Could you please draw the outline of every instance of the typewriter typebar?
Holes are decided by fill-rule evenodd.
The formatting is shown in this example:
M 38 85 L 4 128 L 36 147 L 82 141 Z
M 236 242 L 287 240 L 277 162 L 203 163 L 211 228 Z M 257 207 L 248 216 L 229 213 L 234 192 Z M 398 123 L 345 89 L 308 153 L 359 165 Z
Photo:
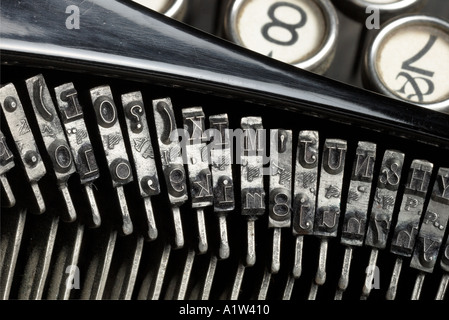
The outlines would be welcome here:
M 446 70 L 446 29 L 440 27 L 435 38 L 425 33 L 411 54 L 400 55 L 406 69 L 398 87 L 375 77 L 387 59 L 376 50 L 389 50 L 390 43 L 372 46 L 383 41 L 405 41 L 383 35 L 389 28 L 359 34 L 359 57 L 346 66 L 346 83 L 333 79 L 340 71 L 342 24 L 362 26 L 360 10 L 379 2 L 380 23 L 404 25 L 397 14 L 424 18 L 416 13 L 428 7 L 421 1 L 340 1 L 312 0 L 207 2 L 209 7 L 215 3 L 212 26 L 207 32 L 189 26 L 195 16 L 194 1 L 110 1 L 98 0 L 65 2 L 51 0 L 42 5 L 32 1 L 9 1 L 1 4 L 1 118 L 0 145 L 1 217 L 0 294 L 1 300 L 319 300 L 447 300 L 449 279 L 449 126 L 447 81 L 432 62 L 441 58 L 441 70 Z M 307 38 L 302 29 L 309 22 L 321 24 L 321 47 L 308 67 L 281 55 Z M 253 48 L 244 41 L 265 38 L 262 48 Z M 435 88 L 437 103 L 420 103 L 419 98 L 428 99 Z M 257 16 L 253 30 L 247 23 Z M 396 77 L 402 65 L 390 72 Z M 404 94 L 387 93 L 402 89 Z M 373 62 L 362 57 L 376 57 Z

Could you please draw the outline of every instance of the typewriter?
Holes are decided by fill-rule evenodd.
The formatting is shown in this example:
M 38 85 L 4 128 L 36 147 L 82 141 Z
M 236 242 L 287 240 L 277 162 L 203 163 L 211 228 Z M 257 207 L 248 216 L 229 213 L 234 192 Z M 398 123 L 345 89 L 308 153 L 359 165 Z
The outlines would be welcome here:
M 2 184 L 0 280 L 1 300 L 292 300 L 446 300 L 449 275 L 449 72 L 449 4 L 445 1 L 292 0 L 178 1 L 10 1 L 1 3 L 1 180 Z M 258 313 L 269 312 L 259 306 Z

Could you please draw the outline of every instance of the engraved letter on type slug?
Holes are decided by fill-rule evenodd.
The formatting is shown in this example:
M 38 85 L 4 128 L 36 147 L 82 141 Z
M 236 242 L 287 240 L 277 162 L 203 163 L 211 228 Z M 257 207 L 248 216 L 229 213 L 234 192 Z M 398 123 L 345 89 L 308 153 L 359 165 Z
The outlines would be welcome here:
M 271 129 L 271 135 L 270 160 L 271 158 L 270 169 L 271 173 L 269 187 L 269 227 L 283 228 L 284 227 L 290 227 L 291 223 L 291 207 L 292 179 L 292 133 L 290 130 L 276 129 Z
M 15 87 L 12 82 L 0 88 L 0 104 L 8 126 L 20 156 L 25 172 L 30 183 L 36 200 L 37 208 L 37 213 L 43 213 L 46 209 L 43 197 L 39 188 L 38 182 L 46 173 L 46 169 L 27 118 Z
M 176 132 L 176 121 L 171 101 L 168 97 L 163 99 L 153 100 L 153 104 L 154 118 L 158 140 L 158 145 L 162 164 L 162 168 L 167 186 L 167 189 L 170 201 L 173 205 L 179 206 L 185 202 L 188 198 L 187 192 L 186 175 L 185 169 L 184 169 L 180 143 L 178 137 L 172 134 Z
M 246 117 L 241 119 L 241 126 L 243 130 L 242 140 L 243 139 L 241 154 L 241 191 L 242 203 L 241 214 L 247 216 L 251 219 L 255 219 L 265 213 L 265 193 L 263 179 L 263 151 L 262 136 L 263 132 L 262 121 L 261 117 Z
M 341 243 L 348 245 L 362 246 L 365 234 L 368 211 L 368 206 L 370 197 L 376 153 L 376 145 L 370 142 L 360 141 L 357 148 L 353 168 L 347 199 L 347 203 L 342 232 Z
M 87 183 L 99 178 L 100 174 L 88 132 L 84 121 L 82 108 L 78 100 L 77 92 L 71 82 L 54 88 L 55 92 L 59 111 L 70 146 L 75 163 L 76 168 L 82 184 Z
M 299 134 L 295 167 L 294 191 L 293 208 L 293 235 L 303 235 L 312 234 L 314 225 L 316 201 L 318 191 L 319 135 L 317 131 L 301 131 Z
M 397 151 L 390 150 L 386 150 L 382 161 L 372 207 L 365 243 L 367 245 L 381 249 L 385 248 L 390 230 L 392 217 L 401 176 L 404 159 L 404 154 Z
M 323 152 L 322 167 L 319 185 L 317 213 L 316 211 L 314 230 L 314 235 L 323 236 L 336 237 L 341 209 L 340 207 L 343 178 L 347 148 L 347 144 L 345 140 L 331 139 L 327 139 L 324 145 Z
M 449 168 L 439 168 L 432 192 L 426 211 L 424 215 L 416 242 L 410 266 L 419 270 L 430 273 L 433 271 L 447 227 L 449 216 Z
M 406 257 L 411 257 L 419 227 L 419 224 L 422 217 L 424 204 L 426 199 L 428 189 L 433 168 L 433 164 L 425 160 L 414 159 L 412 163 L 408 175 L 404 193 L 393 236 L 391 246 L 391 252 Z

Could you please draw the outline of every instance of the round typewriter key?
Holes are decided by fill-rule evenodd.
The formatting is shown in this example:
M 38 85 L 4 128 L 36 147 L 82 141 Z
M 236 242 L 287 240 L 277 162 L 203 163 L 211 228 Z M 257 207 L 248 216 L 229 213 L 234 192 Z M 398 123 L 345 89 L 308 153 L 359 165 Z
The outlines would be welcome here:
M 391 21 L 384 26 L 369 45 L 366 53 L 363 74 L 365 86 L 386 95 L 404 100 L 421 106 L 449 114 L 449 23 L 445 21 L 432 17 L 420 15 L 410 15 Z
M 270 0 L 233 0 L 226 11 L 225 26 L 225 31 L 228 38 L 232 41 L 244 47 L 273 58 L 316 73 L 324 73 L 332 61 L 337 38 L 338 20 L 336 12 L 329 0 L 286 0 L 282 1 Z
M 415 12 L 419 10 L 425 4 L 425 0 L 342 0 L 333 0 L 333 2 L 338 9 L 348 16 L 356 20 L 366 21 L 369 24 L 371 17 L 374 18 L 373 14 L 378 16 L 379 20 L 385 21 L 399 14 Z
M 183 20 L 186 12 L 187 4 L 187 0 L 133 0 L 133 1 L 151 9 L 172 18 L 179 20 Z

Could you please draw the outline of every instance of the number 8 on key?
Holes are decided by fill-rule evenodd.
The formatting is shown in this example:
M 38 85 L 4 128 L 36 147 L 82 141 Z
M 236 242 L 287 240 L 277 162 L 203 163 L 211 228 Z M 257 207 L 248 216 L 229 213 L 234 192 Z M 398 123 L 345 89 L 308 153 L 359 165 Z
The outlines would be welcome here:
M 242 46 L 267 56 L 296 66 L 300 68 L 321 74 L 327 70 L 333 58 L 337 36 L 338 20 L 336 12 L 329 0 L 315 0 L 311 1 L 299 0 L 287 0 L 283 1 L 267 0 L 233 0 L 226 11 L 225 26 L 226 36 L 232 41 Z

